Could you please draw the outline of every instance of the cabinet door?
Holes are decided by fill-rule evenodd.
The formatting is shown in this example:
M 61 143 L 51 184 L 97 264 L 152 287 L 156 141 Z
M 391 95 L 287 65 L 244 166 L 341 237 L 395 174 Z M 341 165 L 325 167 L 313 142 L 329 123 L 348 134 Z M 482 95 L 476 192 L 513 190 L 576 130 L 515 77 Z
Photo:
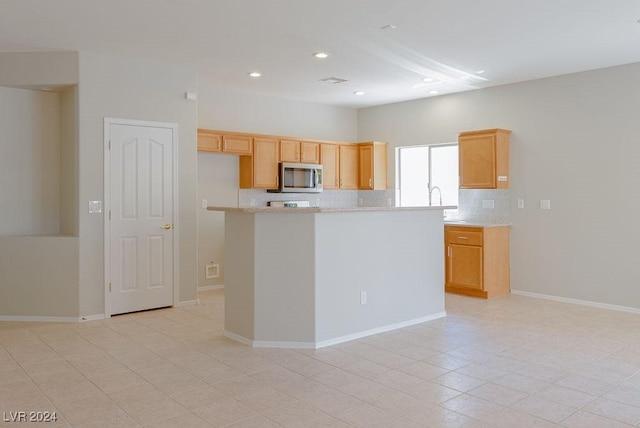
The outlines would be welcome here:
M 300 162 L 305 163 L 317 164 L 320 163 L 320 144 L 312 142 L 300 142 Z
M 496 137 L 491 133 L 482 135 L 459 137 L 459 162 L 460 188 L 473 188 L 477 189 L 488 188 L 496 188 Z
M 283 162 L 300 162 L 300 141 L 284 140 L 280 140 L 280 160 Z
M 358 148 L 354 145 L 339 145 L 339 184 L 340 189 L 351 190 L 356 190 L 358 187 Z
M 240 135 L 229 134 L 223 136 L 223 140 L 222 151 L 226 153 L 242 155 L 252 155 L 252 137 L 248 136 Z
M 321 157 L 321 161 L 323 168 L 323 185 L 324 189 L 337 189 L 340 187 L 339 180 L 340 180 L 339 173 L 339 146 L 335 144 L 321 144 L 320 147 Z
M 253 188 L 274 189 L 278 187 L 278 161 L 279 141 L 276 139 L 260 138 L 254 138 L 253 168 Z
M 214 132 L 204 129 L 197 129 L 197 151 L 214 152 L 220 152 L 221 148 L 222 134 Z
M 479 290 L 483 290 L 483 248 L 478 246 L 459 245 L 455 244 L 447 244 L 446 265 L 446 285 L 448 286 L 465 288 Z
M 358 189 L 374 189 L 373 182 L 373 145 L 360 145 L 358 148 Z

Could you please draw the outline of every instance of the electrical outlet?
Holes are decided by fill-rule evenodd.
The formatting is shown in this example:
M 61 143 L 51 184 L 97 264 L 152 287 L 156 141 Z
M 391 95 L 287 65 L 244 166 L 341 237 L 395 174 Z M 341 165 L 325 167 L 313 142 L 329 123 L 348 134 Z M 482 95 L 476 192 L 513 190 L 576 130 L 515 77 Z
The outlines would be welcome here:
M 494 200 L 482 200 L 482 207 L 485 209 L 494 209 L 495 205 L 495 204 Z
M 205 266 L 205 279 L 212 279 L 219 278 L 220 274 L 220 271 L 219 264 L 210 263 Z
M 388 206 L 392 206 L 392 198 L 387 198 L 387 204 Z
M 525 203 L 524 199 L 518 199 L 517 205 L 519 209 L 524 209 L 525 205 Z
M 256 203 L 255 199 L 250 199 L 250 206 L 254 207 L 256 204 Z
M 540 209 L 545 210 L 550 210 L 551 208 L 550 200 L 540 200 Z
M 366 291 L 362 291 L 360 294 L 360 304 L 362 305 L 367 304 L 367 293 Z

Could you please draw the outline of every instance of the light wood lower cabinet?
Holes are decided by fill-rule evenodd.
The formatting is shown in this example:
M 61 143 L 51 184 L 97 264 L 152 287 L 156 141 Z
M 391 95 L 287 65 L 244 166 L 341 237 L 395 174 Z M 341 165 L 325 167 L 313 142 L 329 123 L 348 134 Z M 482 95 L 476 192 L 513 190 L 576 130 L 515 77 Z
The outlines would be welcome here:
M 477 227 L 445 226 L 445 291 L 472 296 L 487 298 L 510 293 L 509 227 Z

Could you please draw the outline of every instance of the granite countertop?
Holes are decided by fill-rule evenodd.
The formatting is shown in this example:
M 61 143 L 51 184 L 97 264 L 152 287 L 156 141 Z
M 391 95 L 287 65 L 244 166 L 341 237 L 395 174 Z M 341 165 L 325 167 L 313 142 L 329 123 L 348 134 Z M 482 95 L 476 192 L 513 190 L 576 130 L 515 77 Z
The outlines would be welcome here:
M 217 211 L 243 213 L 322 213 L 349 212 L 365 212 L 388 211 L 405 211 L 428 210 L 436 210 L 453 209 L 458 208 L 455 206 L 442 206 L 420 207 L 359 207 L 341 208 L 321 207 L 299 208 L 292 208 L 286 207 L 282 208 L 276 207 L 223 207 L 209 206 L 206 210 L 213 211 Z
M 509 227 L 512 225 L 509 223 L 499 223 L 479 222 L 475 221 L 453 220 L 445 220 L 444 222 L 445 226 L 450 226 L 473 227 L 481 227 L 485 228 L 496 227 Z

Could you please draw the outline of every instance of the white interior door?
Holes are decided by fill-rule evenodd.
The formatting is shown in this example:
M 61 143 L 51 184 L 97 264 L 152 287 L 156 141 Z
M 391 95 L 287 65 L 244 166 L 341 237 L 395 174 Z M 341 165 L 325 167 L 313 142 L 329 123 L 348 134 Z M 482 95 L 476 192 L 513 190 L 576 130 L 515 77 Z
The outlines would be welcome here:
M 110 147 L 109 200 L 110 216 L 109 227 L 110 303 L 110 314 L 117 314 L 173 305 L 174 269 L 173 190 L 173 158 L 174 132 L 173 128 L 110 123 L 109 128 Z

